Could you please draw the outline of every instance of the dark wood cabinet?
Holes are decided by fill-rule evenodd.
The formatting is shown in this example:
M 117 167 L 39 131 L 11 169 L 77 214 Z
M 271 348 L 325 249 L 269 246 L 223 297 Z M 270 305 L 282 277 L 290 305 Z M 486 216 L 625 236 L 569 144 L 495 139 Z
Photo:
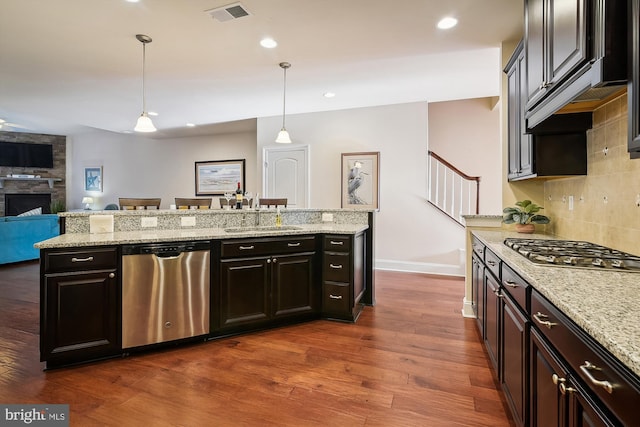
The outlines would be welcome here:
M 528 395 L 529 323 L 527 317 L 505 292 L 503 292 L 501 317 L 501 331 L 500 335 L 501 353 L 500 365 L 501 369 L 500 382 L 515 420 L 520 427 L 526 425 L 528 421 Z
M 526 129 L 530 131 L 570 103 L 587 103 L 585 110 L 592 110 L 599 102 L 619 93 L 627 78 L 627 67 L 626 0 L 525 0 L 525 35 L 526 89 L 524 93 L 526 105 Z
M 474 253 L 472 257 L 472 309 L 477 321 L 479 331 L 482 338 L 484 338 L 484 303 L 485 299 L 484 288 L 484 268 L 481 259 Z
M 236 331 L 264 327 L 280 320 L 297 320 L 311 316 L 318 316 L 320 303 L 319 281 L 315 278 L 316 240 L 313 236 L 292 237 L 284 238 L 244 239 L 222 241 L 220 250 L 221 256 L 219 264 L 219 303 L 212 306 L 218 308 L 218 315 L 212 314 L 212 330 Z
M 360 314 L 364 306 L 363 297 L 366 291 L 365 268 L 365 233 L 360 233 L 355 235 L 325 235 L 323 241 L 322 295 L 322 315 L 327 318 L 355 322 Z
M 588 24 L 587 5 L 590 0 L 526 0 L 525 5 L 525 12 L 526 64 L 527 82 L 526 101 L 527 109 L 531 109 L 550 91 L 554 89 L 556 85 L 589 60 L 591 53 L 588 44 Z
M 121 349 L 120 295 L 118 252 L 116 247 L 78 249 L 76 250 L 53 250 L 43 251 L 41 255 L 41 312 L 40 339 L 41 361 L 45 361 L 48 368 L 117 355 Z
M 622 426 L 638 424 L 635 408 L 640 407 L 640 378 L 613 356 L 541 294 L 485 243 L 472 235 L 472 285 L 474 289 L 483 282 L 485 291 L 484 322 L 479 321 L 489 360 L 494 369 L 516 424 L 522 426 L 542 427 L 555 426 Z M 484 263 L 478 255 L 479 251 L 484 254 Z
M 505 70 L 508 82 L 508 163 L 508 179 L 511 180 L 531 175 L 533 174 L 533 153 L 532 149 L 533 139 L 532 135 L 526 133 L 525 113 L 526 97 L 526 89 L 525 85 L 526 81 L 525 70 L 526 63 L 524 49 L 524 41 L 521 41 L 514 52 Z
M 508 131 L 508 180 L 513 181 L 531 178 L 579 175 L 587 175 L 587 157 L 586 130 L 592 127 L 592 118 L 590 113 L 570 113 L 550 117 L 537 126 L 535 130 L 528 131 L 525 118 L 527 101 L 526 74 L 527 63 L 525 56 L 523 39 L 518 45 L 504 71 L 507 75 L 508 89 L 507 121 Z
M 630 157 L 634 159 L 640 158 L 640 0 L 628 0 L 628 14 L 629 38 L 628 45 L 629 49 L 628 56 L 630 62 L 629 71 L 630 72 L 627 89 L 628 105 L 628 149 L 630 153 Z
M 500 326 L 501 301 L 500 286 L 497 278 L 485 269 L 485 306 L 484 339 L 486 348 L 491 362 L 496 373 L 499 373 Z

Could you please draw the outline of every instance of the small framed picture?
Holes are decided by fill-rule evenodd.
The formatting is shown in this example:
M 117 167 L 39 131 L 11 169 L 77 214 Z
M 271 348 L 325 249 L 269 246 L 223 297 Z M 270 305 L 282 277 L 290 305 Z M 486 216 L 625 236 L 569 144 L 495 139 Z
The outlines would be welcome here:
M 341 187 L 342 197 L 341 208 L 370 209 L 379 210 L 379 164 L 380 152 L 362 152 L 360 153 L 342 153 L 342 182 Z
M 240 187 L 244 190 L 245 180 L 245 159 L 238 159 L 236 160 L 208 161 L 195 162 L 195 176 L 196 196 L 218 195 L 222 195 L 227 192 L 235 192 L 239 181 Z
M 103 192 L 103 174 L 102 167 L 85 167 L 84 170 L 84 191 L 94 191 Z

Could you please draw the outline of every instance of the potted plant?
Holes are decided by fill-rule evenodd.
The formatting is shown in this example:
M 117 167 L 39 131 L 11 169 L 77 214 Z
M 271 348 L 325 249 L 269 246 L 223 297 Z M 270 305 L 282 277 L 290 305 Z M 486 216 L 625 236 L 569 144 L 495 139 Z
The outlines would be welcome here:
M 547 217 L 537 213 L 543 208 L 529 200 L 517 201 L 514 207 L 508 207 L 503 209 L 503 222 L 506 224 L 516 223 L 516 230 L 521 233 L 533 233 L 535 229 L 534 224 L 548 224 L 551 220 Z
M 60 212 L 64 212 L 66 209 L 65 202 L 62 200 L 55 200 L 51 202 L 50 206 L 50 210 L 52 214 L 56 214 Z

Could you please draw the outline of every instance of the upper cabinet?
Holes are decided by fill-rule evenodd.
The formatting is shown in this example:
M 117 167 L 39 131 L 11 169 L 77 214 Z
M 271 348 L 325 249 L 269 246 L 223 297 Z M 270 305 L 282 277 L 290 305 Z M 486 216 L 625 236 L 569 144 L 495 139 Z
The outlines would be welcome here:
M 504 71 L 507 75 L 508 93 L 507 121 L 508 125 L 508 180 L 512 181 L 532 178 L 569 176 L 574 175 L 586 175 L 587 168 L 586 130 L 592 127 L 592 113 L 570 113 L 552 116 L 541 123 L 531 132 L 527 132 L 525 120 L 526 87 L 525 70 L 527 66 L 522 41 L 515 50 Z
M 627 79 L 627 35 L 626 0 L 525 0 L 525 42 L 524 47 L 526 64 L 526 129 L 531 130 L 568 104 L 589 103 L 607 98 L 623 89 Z
M 629 59 L 631 62 L 629 69 L 630 73 L 628 85 L 628 110 L 629 118 L 628 122 L 629 136 L 628 146 L 631 158 L 640 158 L 640 0 L 630 0 L 629 3 L 628 24 L 630 29 L 629 52 Z
M 525 3 L 525 26 L 527 45 L 527 93 L 528 97 L 527 108 L 531 109 L 550 91 L 567 76 L 589 60 L 589 50 L 587 44 L 587 16 L 585 12 L 588 0 L 530 0 Z

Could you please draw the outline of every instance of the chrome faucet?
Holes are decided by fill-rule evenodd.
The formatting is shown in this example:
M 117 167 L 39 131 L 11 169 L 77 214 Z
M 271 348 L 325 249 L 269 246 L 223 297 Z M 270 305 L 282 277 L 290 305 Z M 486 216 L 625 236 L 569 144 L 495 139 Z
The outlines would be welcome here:
M 260 226 L 261 218 L 261 212 L 258 208 L 258 210 L 256 210 L 255 221 L 255 226 L 258 227 Z

